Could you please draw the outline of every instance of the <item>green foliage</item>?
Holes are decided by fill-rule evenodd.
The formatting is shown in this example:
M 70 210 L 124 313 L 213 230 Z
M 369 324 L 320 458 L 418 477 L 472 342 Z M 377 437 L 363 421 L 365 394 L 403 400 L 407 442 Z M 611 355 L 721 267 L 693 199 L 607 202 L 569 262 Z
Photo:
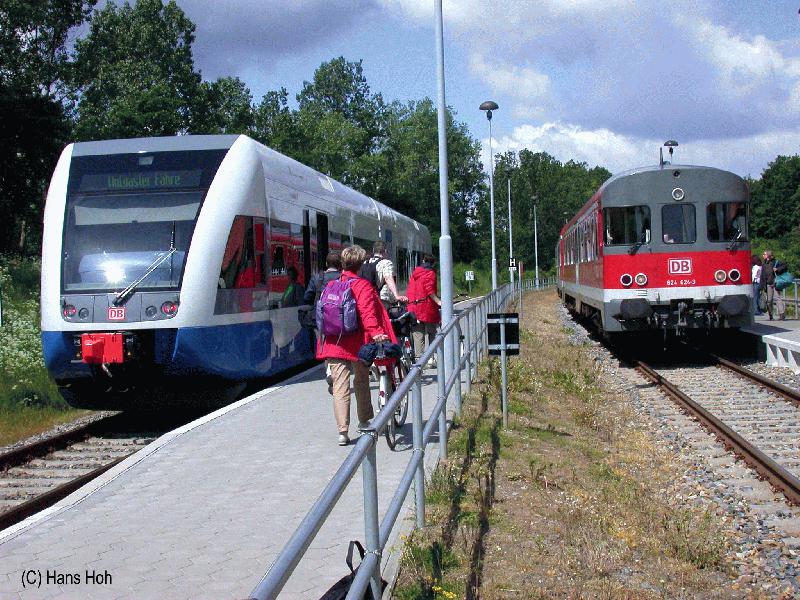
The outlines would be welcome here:
M 41 209 L 46 181 L 68 136 L 69 125 L 66 114 L 66 82 L 69 72 L 65 43 L 71 29 L 83 23 L 95 0 L 42 0 L 35 2 L 20 0 L 4 0 L 0 5 L 0 152 L 0 220 L 4 224 L 0 236 L 0 252 L 36 252 L 40 243 Z
M 0 410 L 23 406 L 44 406 L 61 409 L 67 408 L 46 372 L 43 360 L 39 324 L 39 303 L 38 299 L 39 261 L 9 257 L 0 257 L 0 286 L 3 302 L 3 321 L 0 333 Z
M 494 180 L 497 257 L 499 267 L 507 266 L 509 229 L 507 203 L 507 184 L 510 179 L 511 185 L 514 247 L 517 258 L 523 261 L 527 273 L 532 274 L 535 262 L 534 239 L 534 202 L 536 205 L 536 218 L 538 225 L 538 253 L 541 276 L 554 265 L 555 249 L 561 228 L 567 219 L 577 212 L 611 174 L 608 170 L 602 167 L 589 168 L 586 163 L 577 163 L 571 160 L 563 164 L 545 152 L 534 153 L 526 149 L 517 154 L 510 152 L 497 156 Z M 489 224 L 489 200 L 487 194 L 480 205 L 478 221 Z M 490 257 L 489 233 L 484 237 L 483 256 Z
M 800 155 L 778 156 L 763 173 L 760 180 L 750 181 L 752 205 L 752 230 L 756 237 L 775 238 L 786 235 L 800 224 Z
M 75 75 L 80 94 L 75 132 L 77 138 L 83 140 L 169 135 L 206 128 L 208 123 L 197 123 L 198 114 L 208 114 L 202 106 L 210 94 L 203 93 L 199 74 L 194 69 L 191 49 L 195 27 L 173 0 L 163 4 L 161 0 L 138 0 L 135 5 L 125 4 L 119 8 L 111 1 L 93 15 L 89 34 L 76 42 Z
M 760 257 L 765 250 L 771 250 L 779 261 L 785 263 L 796 277 L 800 277 L 800 230 L 796 229 L 794 231 L 775 238 L 756 238 L 751 241 L 752 251 L 753 255 Z

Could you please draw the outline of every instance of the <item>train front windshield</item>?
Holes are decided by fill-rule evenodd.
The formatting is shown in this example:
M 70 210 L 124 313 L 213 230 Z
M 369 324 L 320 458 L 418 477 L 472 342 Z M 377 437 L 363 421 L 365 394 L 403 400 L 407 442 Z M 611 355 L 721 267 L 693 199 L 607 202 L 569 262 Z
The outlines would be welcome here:
M 71 163 L 67 197 L 63 245 L 62 288 L 64 292 L 93 291 L 118 291 L 139 280 L 138 287 L 152 289 L 177 289 L 180 285 L 186 256 L 202 202 L 226 150 L 186 151 L 74 157 Z

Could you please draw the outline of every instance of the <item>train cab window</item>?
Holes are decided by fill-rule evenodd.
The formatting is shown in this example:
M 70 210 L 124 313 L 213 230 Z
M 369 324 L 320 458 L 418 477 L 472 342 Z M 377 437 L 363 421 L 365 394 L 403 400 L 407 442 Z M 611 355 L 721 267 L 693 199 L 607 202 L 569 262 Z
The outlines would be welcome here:
M 624 245 L 628 246 L 639 243 L 649 243 L 651 237 L 650 228 L 651 220 L 649 207 L 645 205 L 638 206 L 616 207 L 608 207 L 603 210 L 603 219 L 605 227 L 605 246 Z
M 748 239 L 747 207 L 745 202 L 726 202 L 724 203 L 710 203 L 707 208 L 707 226 L 708 240 L 712 242 L 720 242 L 731 241 L 735 239 L 744 240 Z
M 690 204 L 678 204 L 676 205 L 667 205 L 662 207 L 662 239 L 664 243 L 671 244 L 695 243 L 696 239 L 696 229 L 695 206 Z

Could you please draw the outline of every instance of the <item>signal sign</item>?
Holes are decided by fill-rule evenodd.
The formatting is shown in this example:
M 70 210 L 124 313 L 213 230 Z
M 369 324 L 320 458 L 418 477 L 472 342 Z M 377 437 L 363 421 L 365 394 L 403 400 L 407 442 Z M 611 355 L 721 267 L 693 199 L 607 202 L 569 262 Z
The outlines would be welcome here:
M 509 269 L 516 269 L 517 265 L 517 263 L 516 258 L 510 257 L 509 260 Z

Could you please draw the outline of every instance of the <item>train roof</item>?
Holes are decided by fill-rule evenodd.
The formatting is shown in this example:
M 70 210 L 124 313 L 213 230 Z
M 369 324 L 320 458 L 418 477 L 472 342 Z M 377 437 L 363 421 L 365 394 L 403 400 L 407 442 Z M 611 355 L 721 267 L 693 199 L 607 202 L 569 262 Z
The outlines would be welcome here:
M 425 226 L 385 205 L 380 203 L 365 195 L 294 159 L 280 153 L 243 134 L 223 134 L 221 135 L 190 135 L 104 140 L 100 141 L 77 142 L 73 144 L 72 156 L 83 156 L 195 150 L 229 150 L 238 140 L 242 139 L 258 147 L 265 178 L 293 188 L 304 186 L 308 189 L 313 189 L 318 194 L 345 201 L 350 205 L 367 212 L 377 211 L 382 219 L 390 218 L 396 222 L 400 221 L 419 229 L 428 230 Z
M 624 171 L 616 174 L 607 179 L 581 208 L 562 228 L 560 233 L 562 234 L 574 224 L 609 188 L 617 185 L 630 178 L 663 172 L 670 173 L 677 170 L 682 172 L 689 171 L 714 171 L 743 181 L 741 177 L 731 172 L 719 168 L 699 165 L 677 164 L 672 164 L 666 163 L 662 166 L 658 165 L 654 165 L 639 167 Z

